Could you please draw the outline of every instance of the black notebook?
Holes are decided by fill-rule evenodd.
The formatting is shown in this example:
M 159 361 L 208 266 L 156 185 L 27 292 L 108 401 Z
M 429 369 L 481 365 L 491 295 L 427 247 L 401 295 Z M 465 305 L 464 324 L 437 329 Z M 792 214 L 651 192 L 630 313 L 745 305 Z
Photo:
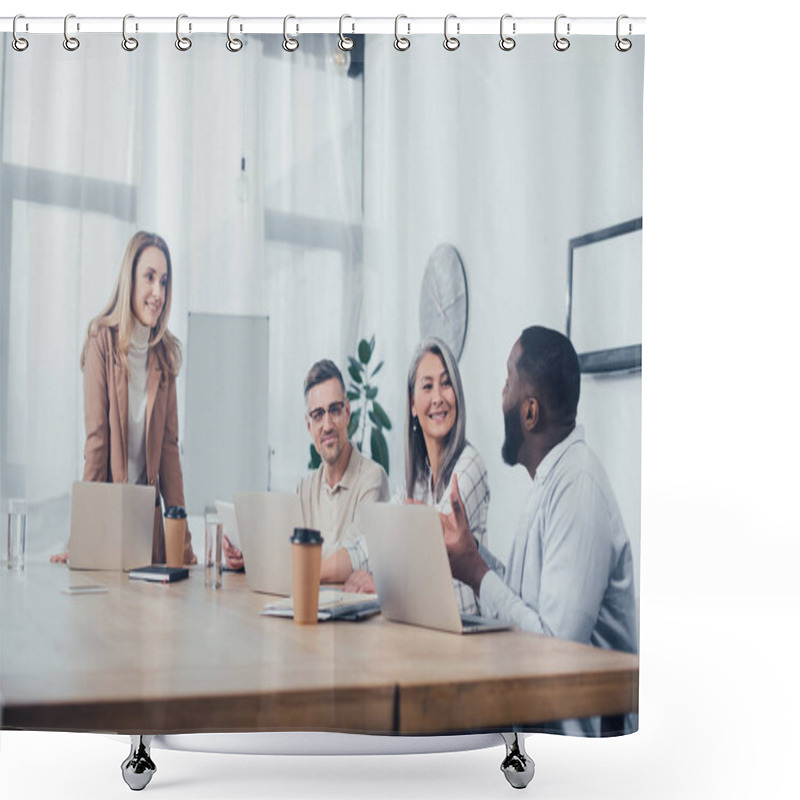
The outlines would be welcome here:
M 179 581 L 189 577 L 189 569 L 182 567 L 169 567 L 161 565 L 151 565 L 133 569 L 129 574 L 130 579 L 144 580 L 161 583 L 169 583 Z

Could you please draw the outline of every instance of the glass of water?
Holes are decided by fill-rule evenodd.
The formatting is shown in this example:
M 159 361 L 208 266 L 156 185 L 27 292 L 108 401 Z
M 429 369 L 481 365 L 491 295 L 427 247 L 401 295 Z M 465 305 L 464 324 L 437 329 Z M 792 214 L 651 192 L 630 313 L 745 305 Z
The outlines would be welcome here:
M 205 518 L 204 579 L 205 587 L 215 589 L 221 588 L 222 560 L 222 522 L 216 515 L 208 514 Z
M 26 525 L 27 503 L 22 499 L 9 499 L 8 504 L 8 544 L 7 549 L 8 561 L 7 565 L 9 570 L 24 572 L 25 559 Z

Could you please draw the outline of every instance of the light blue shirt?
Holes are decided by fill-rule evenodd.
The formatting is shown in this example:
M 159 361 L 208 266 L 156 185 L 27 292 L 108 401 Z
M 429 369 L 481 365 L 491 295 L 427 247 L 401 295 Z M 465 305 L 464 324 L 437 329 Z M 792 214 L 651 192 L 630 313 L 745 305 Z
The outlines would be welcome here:
M 538 467 L 518 525 L 504 577 L 500 568 L 486 573 L 481 583 L 479 596 L 483 615 L 500 619 L 528 631 L 635 654 L 638 650 L 635 597 L 631 548 L 618 506 L 603 467 L 585 441 L 582 426 L 577 426 L 572 433 L 550 451 Z M 599 720 L 564 721 L 563 731 L 588 734 L 599 734 Z

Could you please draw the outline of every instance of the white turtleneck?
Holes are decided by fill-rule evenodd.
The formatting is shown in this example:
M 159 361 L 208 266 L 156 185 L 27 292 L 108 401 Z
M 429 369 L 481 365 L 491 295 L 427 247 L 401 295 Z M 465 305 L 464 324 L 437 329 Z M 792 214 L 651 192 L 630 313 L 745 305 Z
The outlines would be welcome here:
M 134 324 L 128 352 L 128 457 L 127 480 L 129 484 L 147 484 L 146 453 L 146 436 L 145 432 L 146 422 L 149 342 L 151 329 L 143 325 L 134 317 Z

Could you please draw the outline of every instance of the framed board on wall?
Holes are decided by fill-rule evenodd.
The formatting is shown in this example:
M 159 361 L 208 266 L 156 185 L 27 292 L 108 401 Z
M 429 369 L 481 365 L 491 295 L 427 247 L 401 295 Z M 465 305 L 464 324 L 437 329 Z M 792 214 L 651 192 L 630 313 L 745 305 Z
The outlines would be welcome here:
M 641 305 L 642 291 L 641 244 L 642 216 L 613 226 L 591 232 L 569 240 L 567 312 L 566 335 L 573 341 L 583 373 L 600 373 L 642 369 L 642 318 Z

